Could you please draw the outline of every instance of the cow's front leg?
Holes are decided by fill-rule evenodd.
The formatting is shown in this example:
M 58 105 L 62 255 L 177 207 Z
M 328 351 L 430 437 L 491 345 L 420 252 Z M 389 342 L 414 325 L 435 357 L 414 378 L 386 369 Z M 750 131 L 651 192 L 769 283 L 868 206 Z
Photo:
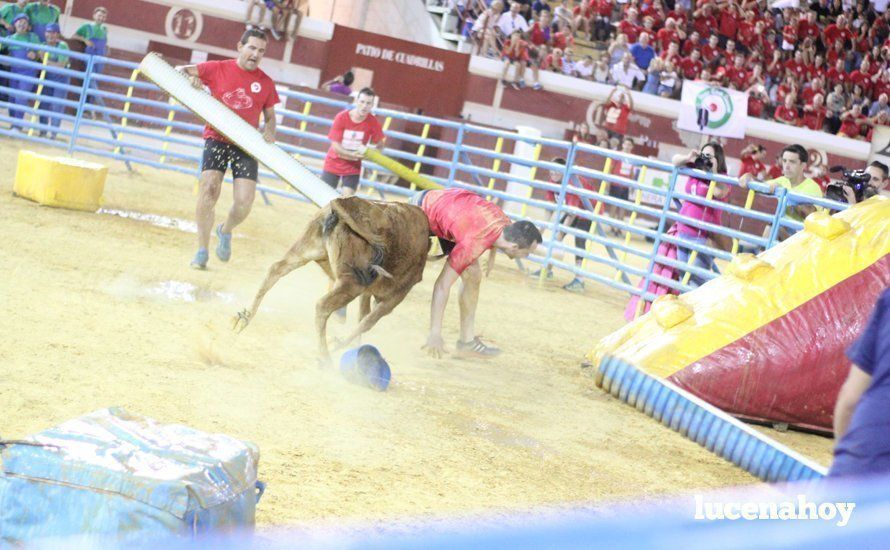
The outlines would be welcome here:
M 352 277 L 346 276 L 337 280 L 328 293 L 319 300 L 316 307 L 316 328 L 318 340 L 318 350 L 321 360 L 328 365 L 332 364 L 327 343 L 326 328 L 328 319 L 333 312 L 347 305 L 364 291 L 364 287 L 360 286 Z

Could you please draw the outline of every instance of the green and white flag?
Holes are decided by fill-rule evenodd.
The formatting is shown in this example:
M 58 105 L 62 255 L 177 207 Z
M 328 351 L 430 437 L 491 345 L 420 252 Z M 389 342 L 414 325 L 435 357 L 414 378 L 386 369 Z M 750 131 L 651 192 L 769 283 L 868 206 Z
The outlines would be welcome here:
M 711 135 L 735 138 L 743 138 L 745 134 L 748 94 L 726 88 L 710 85 L 703 82 L 686 80 L 683 84 L 680 113 L 678 120 L 678 129 Z

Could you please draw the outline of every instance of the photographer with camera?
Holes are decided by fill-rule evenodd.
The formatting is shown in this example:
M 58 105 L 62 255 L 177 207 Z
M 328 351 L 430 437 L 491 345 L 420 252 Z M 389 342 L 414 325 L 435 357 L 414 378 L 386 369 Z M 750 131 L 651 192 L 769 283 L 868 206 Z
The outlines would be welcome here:
M 833 173 L 843 172 L 843 181 L 831 183 L 826 190 L 826 198 L 851 205 L 858 203 L 880 193 L 885 188 L 888 178 L 888 166 L 878 161 L 874 161 L 864 169 L 848 171 L 844 166 L 835 166 L 829 171 Z
M 726 175 L 727 171 L 723 147 L 718 142 L 709 142 L 698 151 L 693 150 L 686 154 L 673 155 L 672 162 L 675 166 L 692 168 L 706 172 Z M 715 208 L 705 206 L 689 201 L 681 201 L 680 215 L 696 220 L 721 226 L 721 211 Z M 677 236 L 682 240 L 701 245 L 708 245 L 711 235 L 709 231 L 678 222 L 669 231 L 676 231 Z M 702 197 L 706 197 L 711 183 L 690 175 L 683 189 L 686 194 Z M 705 270 L 712 270 L 714 257 L 697 251 L 693 265 Z M 716 182 L 712 200 L 726 201 L 731 190 L 728 185 Z M 677 249 L 677 260 L 683 263 L 688 263 L 692 250 L 679 245 Z M 691 273 L 689 281 L 690 286 L 697 287 L 704 283 L 706 279 Z
M 778 185 L 785 188 L 790 192 L 815 198 L 823 198 L 821 187 L 813 180 L 805 176 L 809 156 L 807 151 L 802 145 L 793 144 L 787 146 L 783 149 L 780 157 L 783 176 L 764 182 L 769 187 L 772 194 Z M 818 208 L 811 204 L 796 204 L 789 206 L 786 210 L 785 217 L 802 223 L 805 217 Z M 753 174 L 744 174 L 739 179 L 739 186 L 745 189 L 753 178 Z M 792 233 L 785 227 L 781 227 L 779 234 L 779 241 L 785 240 Z

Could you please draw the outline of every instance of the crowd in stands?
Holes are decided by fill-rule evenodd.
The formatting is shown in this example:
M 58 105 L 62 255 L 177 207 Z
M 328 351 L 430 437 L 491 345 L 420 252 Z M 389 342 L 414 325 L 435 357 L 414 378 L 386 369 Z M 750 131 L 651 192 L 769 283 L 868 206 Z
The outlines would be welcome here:
M 505 62 L 502 84 L 523 89 L 527 70 L 531 72 L 531 86 L 539 89 L 538 72 L 550 71 L 607 84 L 620 84 L 641 92 L 679 99 L 683 80 L 697 80 L 749 93 L 748 115 L 867 141 L 875 125 L 890 124 L 890 9 L 880 13 L 866 0 L 820 0 L 797 7 L 769 8 L 767 0 L 703 0 L 691 7 L 686 0 L 561 0 L 553 3 L 540 0 L 469 0 L 455 3 L 466 36 L 473 42 L 475 54 L 502 58 Z M 590 45 L 598 55 L 576 55 L 576 42 Z
M 295 41 L 303 17 L 309 16 L 309 0 L 249 0 L 245 20 L 245 25 L 248 29 L 257 28 L 265 31 L 278 41 L 284 38 Z M 270 24 L 266 26 L 265 21 L 267 12 L 269 16 Z

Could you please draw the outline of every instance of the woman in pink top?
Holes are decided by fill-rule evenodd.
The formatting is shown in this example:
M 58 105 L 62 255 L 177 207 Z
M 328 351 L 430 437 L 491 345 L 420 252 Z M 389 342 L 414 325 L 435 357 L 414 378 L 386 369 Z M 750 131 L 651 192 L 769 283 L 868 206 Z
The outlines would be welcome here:
M 686 155 L 675 155 L 672 160 L 674 165 L 692 168 L 699 155 L 707 158 L 710 163 L 710 169 L 704 170 L 710 173 L 725 175 L 727 172 L 723 148 L 719 143 L 709 142 L 702 147 L 700 151 L 691 151 Z M 681 201 L 680 215 L 714 225 L 721 225 L 721 211 L 715 208 L 704 206 L 690 201 Z M 677 236 L 684 240 L 704 246 L 708 244 L 710 234 L 708 230 L 677 222 L 676 226 Z M 707 195 L 710 182 L 690 176 L 681 190 L 686 194 L 703 197 Z M 697 252 L 695 261 L 692 265 L 710 271 L 713 267 L 714 258 L 710 255 Z M 712 200 L 725 201 L 728 197 L 731 188 L 726 184 L 716 183 Z M 677 250 L 677 260 L 687 264 L 692 250 L 681 246 Z M 690 286 L 696 287 L 706 282 L 704 278 L 692 273 L 689 282 Z

